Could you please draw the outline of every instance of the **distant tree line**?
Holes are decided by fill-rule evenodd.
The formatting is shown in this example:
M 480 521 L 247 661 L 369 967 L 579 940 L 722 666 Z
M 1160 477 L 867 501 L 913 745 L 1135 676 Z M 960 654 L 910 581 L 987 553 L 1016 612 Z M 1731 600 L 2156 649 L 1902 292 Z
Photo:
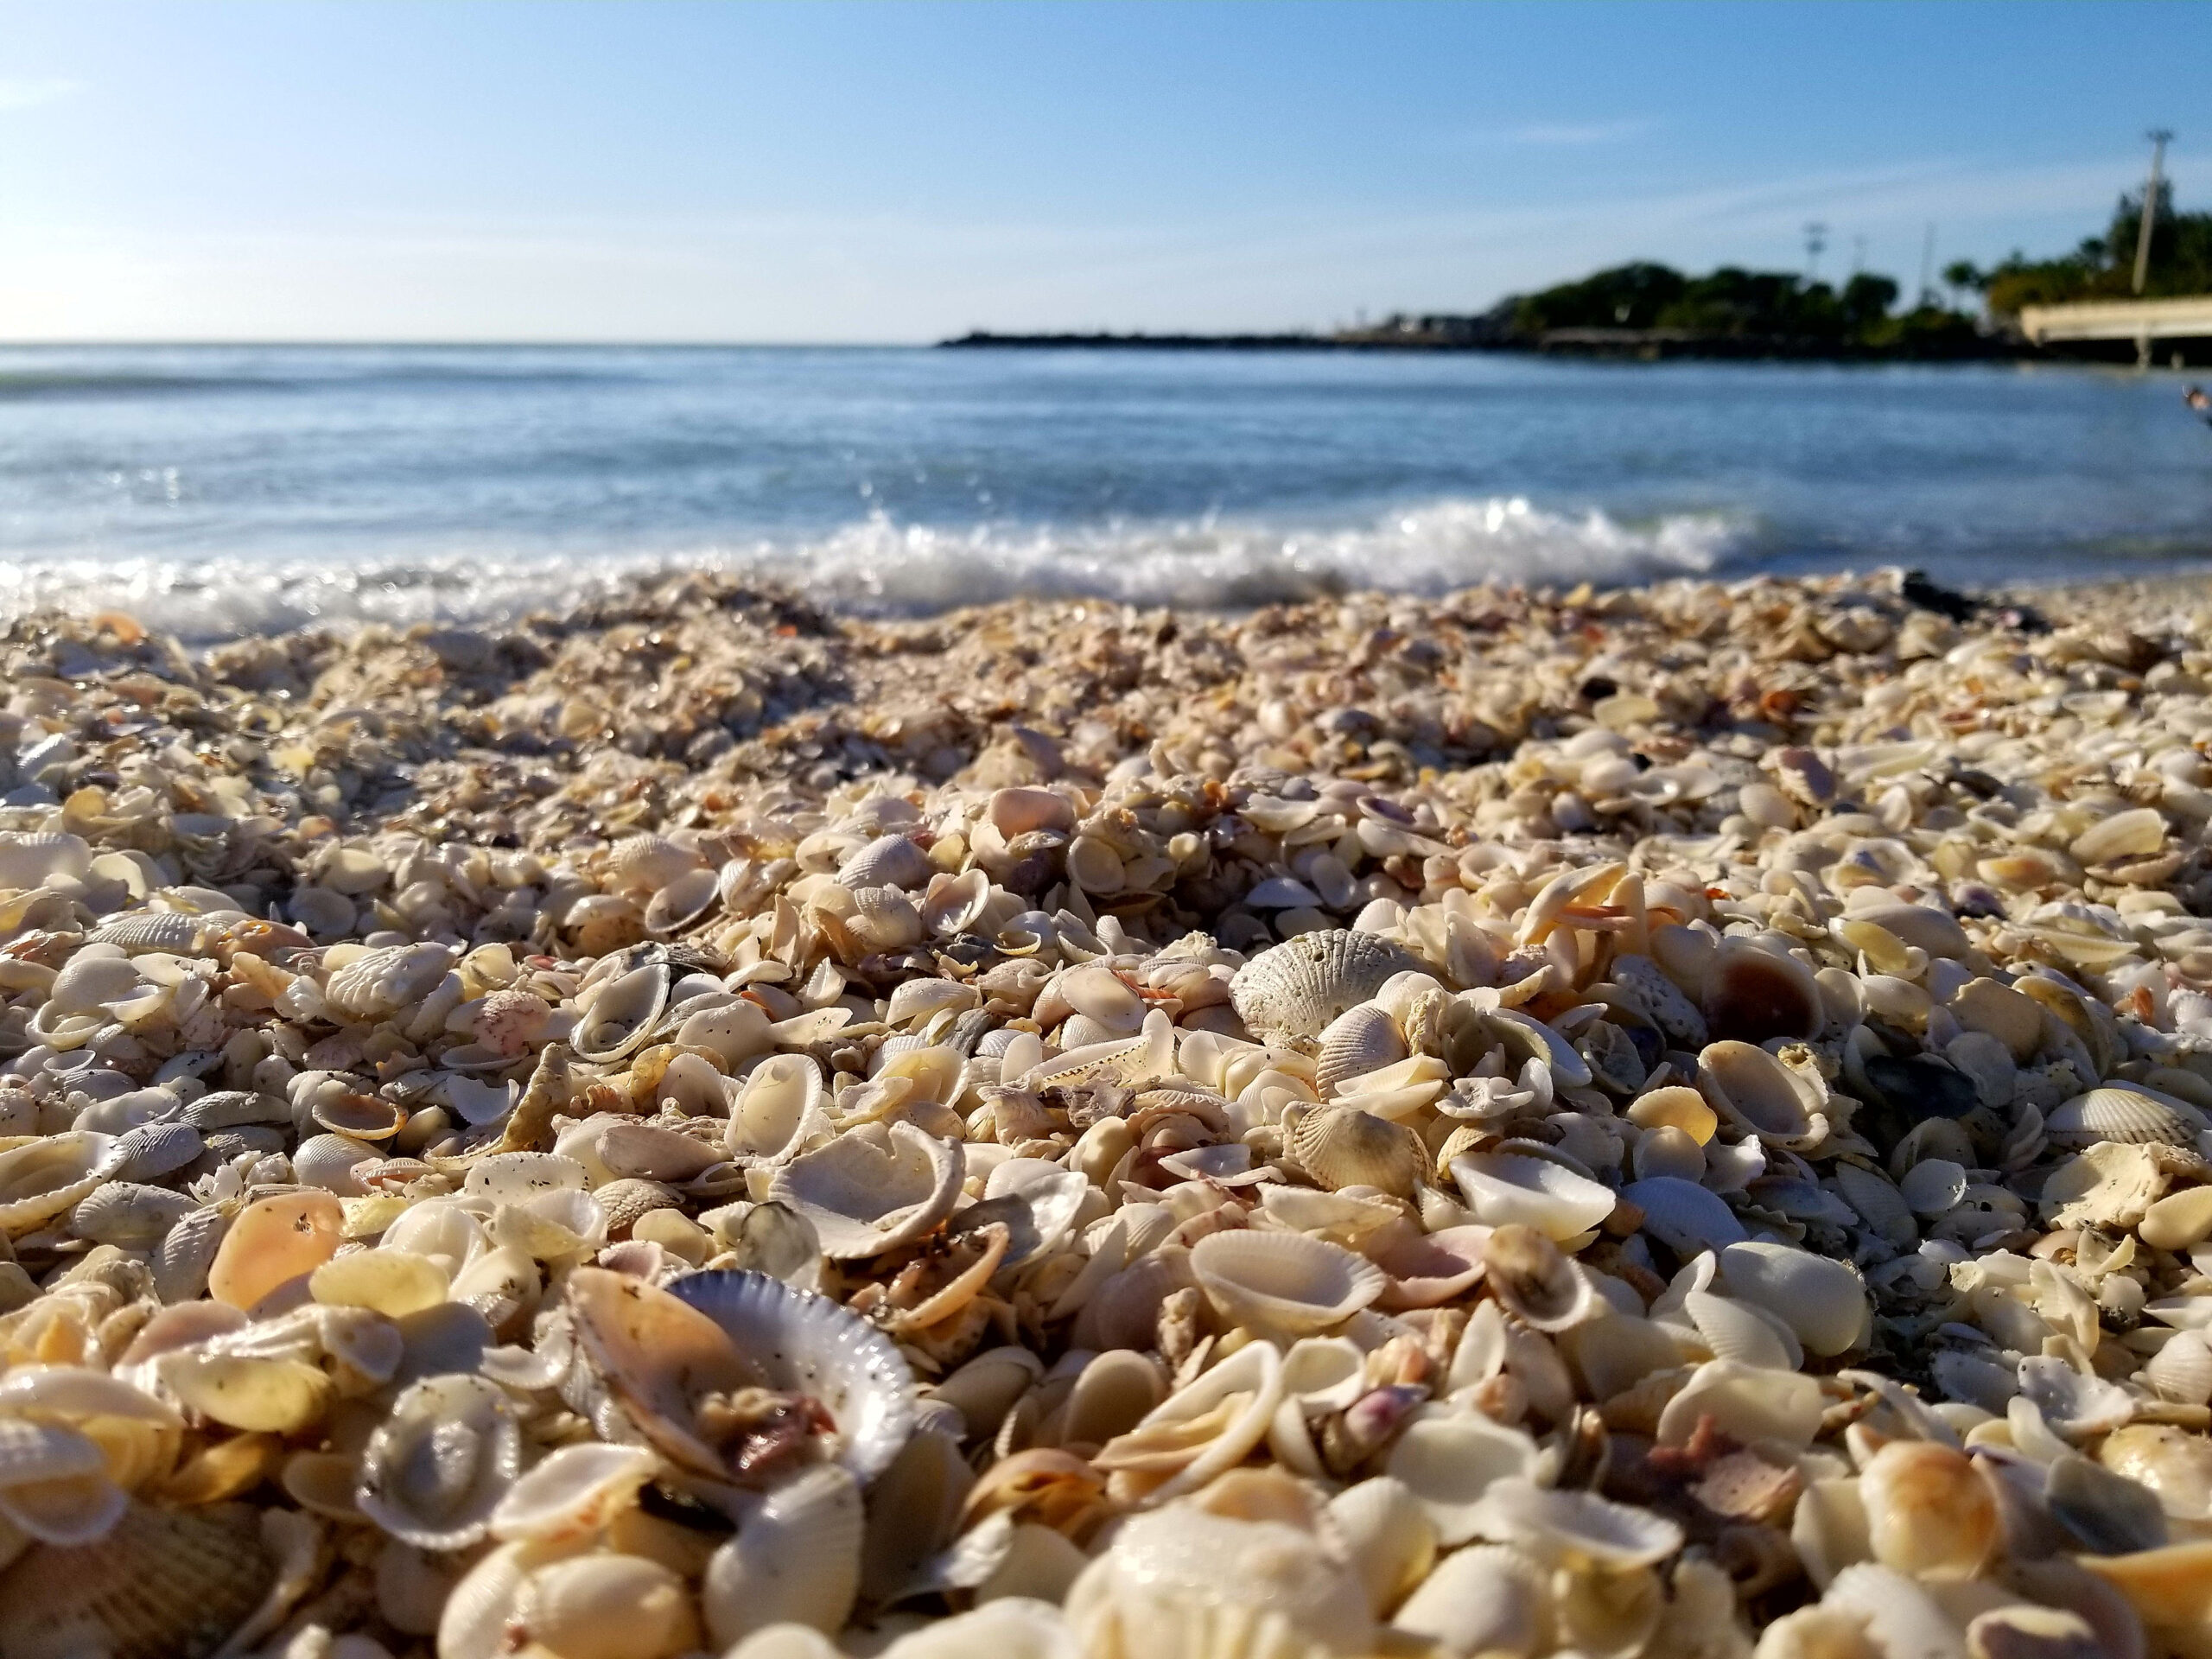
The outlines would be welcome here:
M 1993 315 L 2015 315 L 2023 306 L 2131 297 L 2144 199 L 2139 193 L 2122 195 L 2105 234 L 2086 238 L 2071 253 L 2050 260 L 2030 261 L 2018 250 L 1986 272 L 1965 261 L 1946 268 L 1945 279 L 1957 286 L 1980 290 Z M 2162 181 L 2152 219 L 2150 257 L 2144 294 L 2152 297 L 2212 293 L 2212 212 L 2175 213 L 2169 184 Z
M 1901 289 L 1892 278 L 1868 272 L 1854 273 L 1840 289 L 1789 272 L 1755 271 L 1726 265 L 1704 276 L 1689 276 L 1654 262 L 1634 262 L 1512 301 L 1509 327 L 1516 341 L 1534 344 L 1562 330 L 1627 330 L 1675 333 L 1703 340 L 1785 341 L 1808 347 L 1878 353 L 1921 354 L 1971 348 L 1980 338 L 1974 317 L 1924 301 L 1907 310 L 1893 311 Z

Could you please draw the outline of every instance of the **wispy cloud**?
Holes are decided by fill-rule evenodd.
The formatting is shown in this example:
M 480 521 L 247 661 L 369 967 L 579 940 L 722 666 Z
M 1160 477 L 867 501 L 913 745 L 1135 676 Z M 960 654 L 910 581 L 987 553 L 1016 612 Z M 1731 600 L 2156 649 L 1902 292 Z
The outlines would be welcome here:
M 81 93 L 86 89 L 86 83 L 76 79 L 54 77 L 35 79 L 0 77 L 0 112 L 29 110 L 53 104 Z
M 1499 141 L 1517 145 L 1544 147 L 1579 147 L 1611 143 L 1653 131 L 1657 124 L 1649 118 L 1624 118 L 1599 122 L 1535 124 L 1506 130 L 1495 136 Z

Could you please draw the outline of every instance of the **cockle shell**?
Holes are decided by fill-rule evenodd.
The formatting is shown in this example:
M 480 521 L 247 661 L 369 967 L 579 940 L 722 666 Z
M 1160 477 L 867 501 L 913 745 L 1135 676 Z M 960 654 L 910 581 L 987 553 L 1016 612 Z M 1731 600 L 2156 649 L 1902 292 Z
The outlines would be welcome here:
M 652 834 L 637 834 L 617 842 L 609 851 L 606 868 L 615 890 L 639 892 L 660 889 L 702 863 L 697 853 L 666 837 Z
M 1491 1484 L 1473 1507 L 1470 1520 L 1473 1535 L 1510 1544 L 1547 1564 L 1586 1564 L 1618 1569 L 1654 1565 L 1681 1548 L 1685 1538 L 1680 1526 L 1658 1514 L 1584 1492 L 1542 1488 L 1527 1478 L 1508 1476 Z
M 1265 1041 L 1293 1046 L 1311 1045 L 1330 1023 L 1353 1006 L 1368 1001 L 1395 973 L 1419 969 L 1422 965 L 1400 945 L 1373 933 L 1337 930 L 1305 933 L 1260 954 L 1238 970 L 1230 988 L 1232 1004 L 1251 1033 Z
M 902 835 L 886 835 L 873 840 L 850 855 L 838 868 L 838 883 L 852 889 L 887 887 L 904 889 L 922 887 L 934 873 L 927 854 L 911 839 Z
M 1283 1395 L 1282 1358 L 1271 1342 L 1252 1341 L 1170 1395 L 1128 1433 L 1109 1442 L 1090 1462 L 1122 1483 L 1133 1498 L 1158 1505 L 1202 1486 L 1216 1476 L 1238 1465 L 1265 1437 Z
M 332 972 L 321 992 L 326 1007 L 353 1020 L 378 1020 L 420 1003 L 443 979 L 454 958 L 445 946 L 425 943 L 372 949 L 361 953 Z
M 1408 1197 L 1427 1172 L 1427 1156 L 1417 1134 L 1403 1125 L 1351 1105 L 1324 1105 L 1302 1110 L 1289 1128 L 1285 1140 L 1289 1153 L 1314 1180 L 1332 1192 L 1351 1186 L 1376 1187 L 1400 1197 Z
M 572 1042 L 577 1057 L 592 1065 L 607 1064 L 625 1057 L 646 1040 L 666 1005 L 672 976 L 666 963 L 651 962 L 603 982 L 582 1008 Z
M 1395 1611 L 1391 1628 L 1437 1643 L 1439 1650 L 1453 1656 L 1535 1653 L 1551 1620 L 1548 1576 L 1541 1564 L 1510 1546 L 1476 1546 L 1462 1548 L 1445 1557 Z
M 246 1206 L 224 1234 L 208 1270 L 207 1291 L 215 1300 L 250 1310 L 282 1287 L 305 1277 L 335 1254 L 342 1241 L 343 1210 L 336 1198 L 321 1191 L 274 1195 Z
M 861 1490 L 849 1473 L 834 1465 L 818 1465 L 780 1486 L 741 1519 L 736 1536 L 717 1548 L 705 1567 L 700 1602 L 709 1633 L 717 1644 L 732 1644 L 771 1624 L 795 1623 L 832 1635 L 844 1625 L 860 1590 L 864 1518 Z
M 1757 1045 L 1776 1038 L 1804 1039 L 1816 1034 L 1824 1020 L 1824 1005 L 1812 970 L 1787 953 L 1764 950 L 1748 940 L 1723 940 L 1707 969 L 1703 1007 L 1708 1028 L 1717 1038 Z
M 502 1389 L 477 1376 L 446 1376 L 426 1378 L 402 1392 L 363 1452 L 355 1500 L 362 1513 L 391 1535 L 418 1548 L 442 1551 L 460 1550 L 484 1536 L 496 1506 L 506 1497 L 522 1467 L 519 1416 Z
M 1631 1182 L 1621 1189 L 1619 1198 L 1643 1211 L 1643 1230 L 1682 1255 L 1744 1242 L 1749 1236 L 1726 1201 L 1698 1184 L 1675 1177 L 1654 1176 Z
M 276 1582 L 276 1569 L 254 1511 L 242 1503 L 174 1510 L 132 1504 L 104 1540 L 73 1548 L 33 1548 L 0 1576 L 0 1650 L 13 1659 L 71 1659 L 94 1653 L 117 1659 L 206 1659 L 253 1617 Z
M 778 1054 L 761 1059 L 747 1075 L 730 1109 L 724 1145 L 737 1161 L 778 1165 L 790 1162 L 812 1142 L 827 1138 L 831 1131 L 820 1069 L 810 1057 L 801 1054 Z
M 1432 1407 L 1418 1411 L 1400 1434 L 1387 1459 L 1386 1472 L 1406 1487 L 1427 1516 L 1441 1544 L 1459 1545 L 1479 1535 L 1479 1506 L 1484 1494 L 1499 1479 L 1531 1475 L 1538 1465 L 1539 1450 L 1530 1435 L 1471 1411 L 1454 1412 Z
M 536 1568 L 518 1586 L 506 1621 L 506 1636 L 518 1650 L 549 1652 L 565 1659 L 669 1659 L 696 1645 L 699 1634 L 690 1594 L 683 1579 L 664 1564 L 640 1555 L 597 1553 L 571 1556 Z
M 767 1196 L 790 1207 L 815 1228 L 824 1256 L 836 1261 L 870 1258 L 928 1234 L 950 1212 L 958 1196 L 965 1163 L 960 1142 L 936 1139 L 903 1120 L 888 1125 L 863 1124 L 776 1169 Z
M 560 1542 L 596 1532 L 618 1510 L 627 1506 L 659 1465 L 654 1454 L 644 1447 L 587 1442 L 559 1446 L 512 1484 L 493 1510 L 486 1525 L 491 1536 L 499 1540 L 535 1539 Z
M 1826 1137 L 1827 1127 L 1818 1096 L 1802 1078 L 1769 1052 L 1745 1042 L 1725 1040 L 1707 1046 L 1699 1055 L 1698 1084 L 1719 1114 L 1767 1144 L 1800 1151 L 1812 1147 Z
M 1407 1058 L 1409 1049 L 1395 1018 L 1376 1002 L 1362 1002 L 1339 1015 L 1321 1032 L 1314 1078 L 1315 1091 L 1326 1100 L 1343 1081 L 1379 1070 Z
M 1384 1273 L 1372 1262 L 1341 1247 L 1300 1235 L 1241 1230 L 1209 1234 L 1192 1249 L 1191 1267 L 1200 1286 L 1224 1318 L 1262 1332 L 1302 1335 L 1338 1324 L 1380 1296 L 1387 1282 Z
M 0 888 L 29 889 L 38 887 L 53 876 L 60 875 L 81 879 L 91 872 L 92 846 L 82 837 L 73 834 L 31 831 L 0 831 Z
M 79 1237 L 128 1249 L 145 1249 L 157 1244 L 180 1218 L 197 1207 L 190 1197 L 160 1187 L 118 1180 L 99 1186 L 77 1205 L 69 1219 L 70 1230 Z
M 2078 1149 L 2101 1141 L 2129 1144 L 2158 1143 L 2194 1147 L 2197 1135 L 2209 1126 L 2205 1116 L 2183 1102 L 2147 1090 L 2107 1084 L 2074 1096 L 2045 1115 L 2044 1130 L 2052 1146 Z

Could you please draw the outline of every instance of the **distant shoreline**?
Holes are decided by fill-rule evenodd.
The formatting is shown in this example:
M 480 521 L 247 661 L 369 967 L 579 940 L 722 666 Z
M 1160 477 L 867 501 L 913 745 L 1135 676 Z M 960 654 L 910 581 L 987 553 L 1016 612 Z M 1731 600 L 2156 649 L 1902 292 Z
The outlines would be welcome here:
M 2057 353 L 2002 337 L 1984 337 L 1969 346 L 1937 348 L 1842 346 L 1831 340 L 1765 335 L 1701 335 L 1681 330 L 1571 328 L 1551 331 L 1535 341 L 1434 336 L 1387 336 L 1376 332 L 1324 335 L 1307 333 L 1220 334 L 1077 333 L 1001 334 L 982 329 L 936 342 L 938 349 L 1283 351 L 1589 357 L 1647 361 L 1665 359 L 1850 362 L 2067 361 L 2076 354 Z

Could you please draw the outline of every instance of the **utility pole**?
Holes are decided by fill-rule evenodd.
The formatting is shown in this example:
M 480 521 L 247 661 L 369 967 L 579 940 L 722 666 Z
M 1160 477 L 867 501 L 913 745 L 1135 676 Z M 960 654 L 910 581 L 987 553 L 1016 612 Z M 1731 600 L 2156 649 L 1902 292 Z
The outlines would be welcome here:
M 1932 307 L 1935 298 L 1933 286 L 1933 264 L 1936 238 L 1936 224 L 1933 220 L 1927 222 L 1924 233 L 1918 296 L 1918 305 L 1923 308 Z
M 1854 234 L 1853 241 L 1852 276 L 1856 276 L 1865 270 L 1867 238 L 1864 234 Z
M 2133 275 L 2133 292 L 2139 296 L 2143 292 L 2146 281 L 2153 226 L 2160 187 L 2164 149 L 2174 134 L 2168 129 L 2153 129 L 2146 136 L 2152 141 L 2153 149 L 2139 224 L 2139 234 Z
M 1828 227 L 1825 222 L 1811 221 L 1805 224 L 1804 232 L 1808 257 L 1808 284 L 1818 282 L 1818 265 L 1821 254 L 1826 246 Z

